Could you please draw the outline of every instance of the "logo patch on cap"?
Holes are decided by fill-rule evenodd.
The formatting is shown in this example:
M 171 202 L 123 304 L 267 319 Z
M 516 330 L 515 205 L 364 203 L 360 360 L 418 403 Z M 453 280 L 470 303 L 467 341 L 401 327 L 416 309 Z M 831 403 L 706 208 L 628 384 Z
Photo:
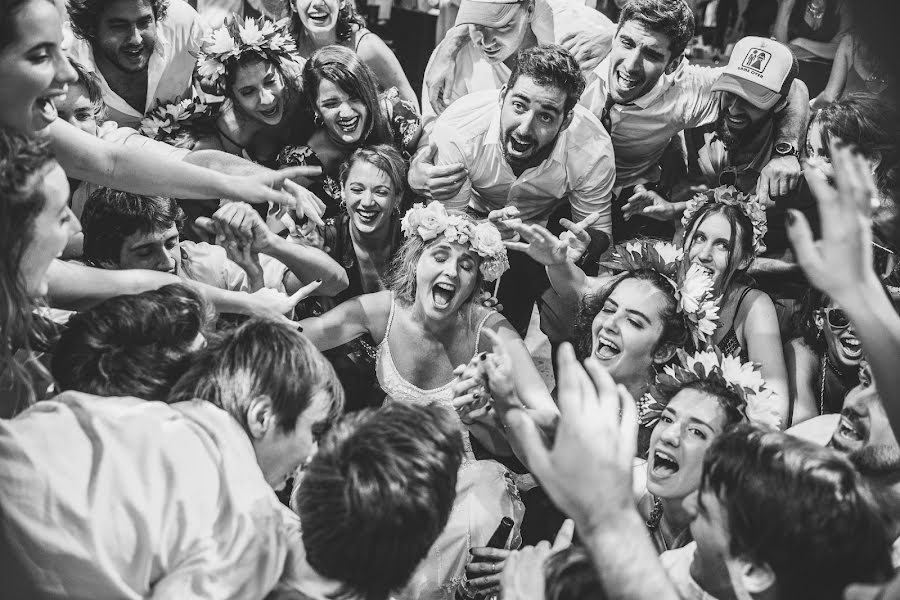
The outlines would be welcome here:
M 764 72 L 772 56 L 770 52 L 757 48 L 752 48 L 747 54 L 740 68 L 742 70 L 761 76 Z

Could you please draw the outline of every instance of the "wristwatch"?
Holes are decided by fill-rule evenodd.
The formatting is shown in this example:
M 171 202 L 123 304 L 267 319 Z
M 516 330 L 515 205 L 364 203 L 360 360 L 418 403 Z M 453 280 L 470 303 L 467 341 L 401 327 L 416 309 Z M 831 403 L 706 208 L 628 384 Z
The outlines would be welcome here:
M 781 156 L 793 156 L 799 158 L 800 152 L 794 145 L 788 142 L 779 142 L 774 145 L 774 154 Z

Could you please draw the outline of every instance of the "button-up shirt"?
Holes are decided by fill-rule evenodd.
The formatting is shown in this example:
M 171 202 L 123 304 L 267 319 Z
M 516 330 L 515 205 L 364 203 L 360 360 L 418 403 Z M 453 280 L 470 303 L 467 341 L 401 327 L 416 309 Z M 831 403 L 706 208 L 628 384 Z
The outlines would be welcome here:
M 660 555 L 660 560 L 667 572 L 669 579 L 674 585 L 681 600 L 716 600 L 716 598 L 704 591 L 691 575 L 690 571 L 696 550 L 696 542 L 692 542 L 681 548 L 667 551 Z
M 698 166 L 709 187 L 715 187 L 721 185 L 733 185 L 742 192 L 748 194 L 755 194 L 757 181 L 762 170 L 771 158 L 774 141 L 774 126 L 771 119 L 764 126 L 764 130 L 759 132 L 758 138 L 761 142 L 758 152 L 749 162 L 742 164 L 734 164 L 733 153 L 728 150 L 723 141 L 712 128 L 703 132 L 704 145 L 698 150 L 697 157 Z M 734 172 L 734 181 L 720 181 L 720 175 L 726 171 Z
M 615 176 L 614 158 L 610 138 L 598 120 L 583 107 L 575 105 L 571 125 L 560 133 L 550 154 L 543 162 L 516 176 L 503 154 L 500 120 L 501 107 L 498 91 L 486 91 L 471 94 L 454 103 L 436 121 L 430 139 L 437 147 L 435 164 L 463 163 L 468 171 L 468 178 L 457 195 L 446 202 L 447 208 L 461 210 L 469 206 L 482 213 L 510 206 L 518 207 L 523 221 L 545 225 L 556 206 L 564 202 L 570 202 L 575 221 L 599 211 L 601 217 L 593 227 L 611 236 L 611 194 Z
M 722 68 L 700 67 L 683 62 L 672 74 L 662 76 L 651 90 L 628 105 L 613 104 L 610 111 L 611 136 L 615 154 L 617 178 L 616 190 L 640 183 L 657 182 L 660 176 L 659 162 L 671 138 L 683 130 L 713 122 L 718 114 L 719 94 L 711 92 L 712 85 L 723 72 Z M 600 119 L 608 94 L 609 59 L 607 58 L 595 69 L 596 79 L 587 87 L 580 102 Z
M 167 102 L 190 93 L 193 73 L 201 40 L 204 34 L 204 29 L 198 13 L 183 0 L 170 0 L 165 17 L 156 23 L 156 42 L 147 67 L 147 87 L 146 104 L 142 107 L 133 107 L 112 90 L 97 66 L 91 41 L 75 37 L 68 42 L 67 51 L 71 57 L 98 76 L 103 99 L 108 109 L 108 119 L 116 122 L 121 126 L 138 127 L 143 115 L 159 100 Z
M 52 597 L 139 599 L 143 598 L 218 599 L 264 598 L 281 577 L 288 554 L 289 520 L 260 469 L 249 437 L 231 415 L 206 401 L 182 402 L 170 405 L 131 398 L 104 398 L 68 391 L 50 400 L 40 402 L 11 420 L 0 420 L 0 495 L 7 532 L 40 589 Z

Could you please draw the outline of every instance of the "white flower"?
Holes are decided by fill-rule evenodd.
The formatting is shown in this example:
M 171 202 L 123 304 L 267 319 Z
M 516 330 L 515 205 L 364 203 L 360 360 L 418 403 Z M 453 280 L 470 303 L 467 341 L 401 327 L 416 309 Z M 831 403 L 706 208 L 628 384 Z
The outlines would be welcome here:
M 495 225 L 489 222 L 483 222 L 475 226 L 471 234 L 472 242 L 472 246 L 480 256 L 493 256 L 501 254 L 505 256 L 506 252 L 500 232 Z
M 147 137 L 155 138 L 161 128 L 167 123 L 154 115 L 150 115 L 141 120 L 140 132 Z
M 755 394 L 748 395 L 747 404 L 745 411 L 749 420 L 755 423 L 764 425 L 776 430 L 780 428 L 781 418 L 777 408 L 779 397 L 770 390 L 765 389 Z
M 446 240 L 451 242 L 464 243 L 458 240 L 461 234 L 454 224 L 450 224 L 444 229 L 443 234 Z
M 711 292 L 713 284 L 711 277 L 705 269 L 697 264 L 692 264 L 684 278 L 680 290 L 681 294 L 680 305 L 683 311 L 687 314 L 696 314 L 706 295 Z
M 208 54 L 228 54 L 236 51 L 236 45 L 234 40 L 226 27 L 222 26 L 215 30 L 203 39 L 203 51 Z
M 500 254 L 493 258 L 488 258 L 482 261 L 480 268 L 483 276 L 486 281 L 496 281 L 509 267 L 508 259 L 505 253 Z
M 698 362 L 704 368 L 704 377 L 708 378 L 714 370 L 720 368 L 719 360 L 715 352 L 709 351 L 703 351 L 697 353 L 690 358 L 687 365 L 692 372 L 696 373 L 695 366 Z
M 204 80 L 211 82 L 215 81 L 221 76 L 225 75 L 225 67 L 223 63 L 214 58 L 207 56 L 201 56 L 197 64 L 198 75 Z
M 433 201 L 421 210 L 421 219 L 417 226 L 416 231 L 423 240 L 428 241 L 434 239 L 439 235 L 447 228 L 449 215 L 441 202 Z
M 674 263 L 683 258 L 683 250 L 675 246 L 674 244 L 667 242 L 657 241 L 653 247 L 665 264 Z
M 642 243 L 635 241 L 625 243 L 625 248 L 627 252 L 642 255 Z
M 181 119 L 185 112 L 187 107 L 183 102 L 177 104 L 171 103 L 164 106 L 161 111 L 164 118 L 170 118 L 172 123 L 174 123 L 180 119 Z M 186 103 L 190 104 L 189 98 Z
M 253 18 L 247 16 L 243 27 L 239 27 L 239 35 L 242 42 L 248 46 L 259 47 L 264 40 L 264 35 Z
M 738 387 L 755 391 L 759 390 L 763 387 L 765 382 L 760 372 L 752 362 L 742 363 L 739 357 L 727 356 L 723 358 L 722 366 L 723 374 L 726 380 Z
M 718 312 L 720 307 L 715 300 L 710 299 L 703 302 L 699 309 L 697 314 L 703 316 L 698 318 L 696 324 L 697 330 L 703 340 L 707 339 L 714 333 L 717 327 L 717 322 L 719 318 Z

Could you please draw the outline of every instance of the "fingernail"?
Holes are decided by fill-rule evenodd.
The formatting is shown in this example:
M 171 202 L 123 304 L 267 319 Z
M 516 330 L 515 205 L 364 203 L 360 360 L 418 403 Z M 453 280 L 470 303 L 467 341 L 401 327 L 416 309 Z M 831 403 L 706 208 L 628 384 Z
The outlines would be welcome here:
M 316 279 L 315 282 L 320 283 L 322 283 L 323 280 L 320 278 L 318 279 Z
M 485 352 L 483 352 L 479 354 L 479 360 L 483 361 L 486 359 L 487 355 L 487 353 Z
M 299 332 L 303 332 L 304 331 L 303 327 L 298 325 L 297 328 L 297 329 Z
M 793 209 L 789 209 L 786 213 L 786 221 L 788 226 L 792 226 L 795 223 L 796 219 L 795 211 Z

